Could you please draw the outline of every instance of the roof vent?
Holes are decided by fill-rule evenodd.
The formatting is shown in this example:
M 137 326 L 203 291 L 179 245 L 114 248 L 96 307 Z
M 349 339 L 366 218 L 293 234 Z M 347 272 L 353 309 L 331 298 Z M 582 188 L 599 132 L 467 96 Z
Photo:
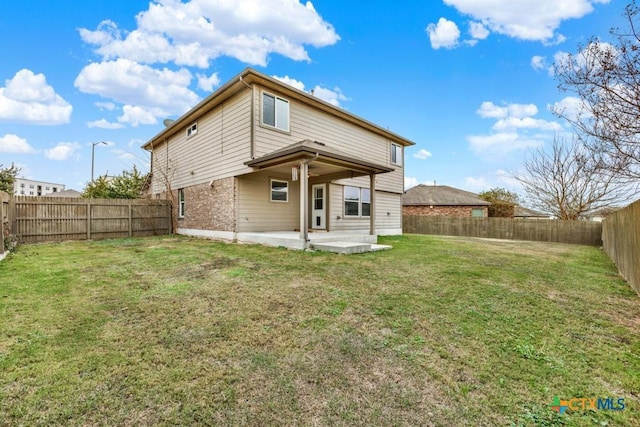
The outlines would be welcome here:
M 163 122 L 164 126 L 167 127 L 171 126 L 175 121 L 176 120 L 172 119 L 166 118 L 168 119 L 164 119 Z

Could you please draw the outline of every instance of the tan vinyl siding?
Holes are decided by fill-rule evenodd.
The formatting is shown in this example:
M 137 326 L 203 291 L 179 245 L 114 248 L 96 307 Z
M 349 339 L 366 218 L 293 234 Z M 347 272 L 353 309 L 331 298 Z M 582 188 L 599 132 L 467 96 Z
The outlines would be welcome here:
M 329 220 L 330 230 L 334 231 L 347 230 L 368 230 L 370 226 L 370 221 L 369 217 L 349 217 L 345 218 L 344 213 L 344 195 L 343 186 L 341 185 L 332 184 L 330 187 L 329 198 L 330 196 L 330 210 L 331 214 Z
M 357 218 L 353 217 L 344 218 L 344 198 L 343 185 L 332 184 L 330 187 L 330 212 L 329 223 L 330 229 L 335 231 L 342 230 L 368 230 L 370 226 L 370 217 L 364 217 Z M 375 200 L 376 224 L 376 229 L 400 229 L 402 225 L 401 196 L 399 194 L 376 191 Z M 363 188 L 369 188 L 368 181 L 366 185 L 357 185 L 353 183 L 345 184 L 359 186 Z
M 376 215 L 376 229 L 398 229 L 402 228 L 402 214 L 401 195 L 397 194 L 381 192 L 376 192 L 376 205 L 375 209 Z
M 255 101 L 256 109 L 254 117 L 256 129 L 256 157 L 260 157 L 278 149 L 305 139 L 316 140 L 358 158 L 382 165 L 393 167 L 395 172 L 378 175 L 377 187 L 381 190 L 402 193 L 404 189 L 404 176 L 402 166 L 393 165 L 390 158 L 391 148 L 391 141 L 377 134 L 301 103 L 290 99 L 290 132 L 284 132 L 265 127 L 260 125 L 261 110 L 262 106 L 261 90 L 257 88 L 255 92 Z M 273 95 L 283 96 L 272 91 L 267 91 Z
M 251 99 L 251 89 L 246 90 L 229 99 L 197 120 L 197 134 L 190 137 L 186 136 L 186 127 L 171 137 L 168 142 L 168 152 L 165 143 L 154 151 L 154 179 L 158 181 L 159 175 L 163 175 L 167 164 L 166 159 L 168 154 L 170 169 L 168 174 L 171 178 L 173 189 L 181 188 L 204 183 L 249 172 L 251 169 L 245 166 L 244 162 L 250 159 L 250 148 L 251 130 L 250 121 Z M 153 186 L 155 194 L 157 184 Z
M 292 182 L 290 176 L 272 175 L 265 172 L 244 175 L 237 178 L 238 186 L 238 232 L 267 231 L 292 231 L 299 227 L 299 182 Z M 270 182 L 272 178 L 289 182 L 289 189 L 288 202 L 270 202 Z

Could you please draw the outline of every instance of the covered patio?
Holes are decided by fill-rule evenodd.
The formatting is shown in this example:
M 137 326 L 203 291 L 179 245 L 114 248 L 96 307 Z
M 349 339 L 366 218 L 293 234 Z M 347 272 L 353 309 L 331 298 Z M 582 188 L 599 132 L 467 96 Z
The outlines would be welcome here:
M 261 243 L 298 249 L 306 249 L 315 244 L 330 242 L 359 243 L 368 245 L 377 244 L 376 227 L 376 185 L 375 178 L 377 174 L 392 172 L 393 168 L 373 163 L 347 154 L 316 141 L 304 140 L 245 163 L 255 171 L 268 171 L 282 175 L 290 175 L 292 181 L 298 182 L 299 196 L 299 223 L 294 231 L 260 232 L 237 232 L 237 240 L 241 242 Z M 369 176 L 370 208 L 368 230 L 331 230 L 327 220 L 330 208 L 329 200 L 327 200 L 326 189 L 322 184 L 329 184 L 337 180 L 360 177 Z M 314 192 L 312 198 L 310 194 L 313 186 Z

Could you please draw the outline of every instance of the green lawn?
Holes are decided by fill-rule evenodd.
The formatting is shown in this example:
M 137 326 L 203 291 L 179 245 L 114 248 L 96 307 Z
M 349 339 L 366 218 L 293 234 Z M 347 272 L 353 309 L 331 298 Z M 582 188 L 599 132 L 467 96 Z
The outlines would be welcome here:
M 0 264 L 0 425 L 345 425 L 461 426 L 466 425 L 640 425 L 640 299 L 618 275 L 605 254 L 598 248 L 553 244 L 460 239 L 409 235 L 380 239 L 394 250 L 350 256 L 170 237 L 22 246 Z M 560 416 L 549 408 L 554 398 L 624 398 L 625 410 L 570 410 Z

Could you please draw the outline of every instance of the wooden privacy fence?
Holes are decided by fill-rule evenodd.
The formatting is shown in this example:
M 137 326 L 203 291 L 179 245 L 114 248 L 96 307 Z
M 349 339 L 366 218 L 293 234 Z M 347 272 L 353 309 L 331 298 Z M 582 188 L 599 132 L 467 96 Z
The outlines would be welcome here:
M 617 266 L 621 275 L 625 278 L 636 292 L 640 295 L 640 199 L 626 208 L 617 211 L 607 216 L 603 223 L 603 246 L 605 251 Z
M 569 221 L 538 219 L 482 218 L 433 216 L 415 216 L 403 215 L 403 232 L 408 233 L 489 238 L 567 243 L 600 246 L 602 242 L 602 224 L 598 222 L 586 221 Z
M 74 240 L 81 240 L 158 235 L 171 233 L 171 204 L 168 200 L 124 199 L 95 199 L 51 197 L 15 196 L 10 199 L 9 211 L 12 233 L 23 243 Z
M 10 197 L 7 193 L 0 191 L 0 254 L 4 253 L 4 243 L 5 233 L 9 232 L 8 228 L 10 223 L 9 216 L 9 203 Z

